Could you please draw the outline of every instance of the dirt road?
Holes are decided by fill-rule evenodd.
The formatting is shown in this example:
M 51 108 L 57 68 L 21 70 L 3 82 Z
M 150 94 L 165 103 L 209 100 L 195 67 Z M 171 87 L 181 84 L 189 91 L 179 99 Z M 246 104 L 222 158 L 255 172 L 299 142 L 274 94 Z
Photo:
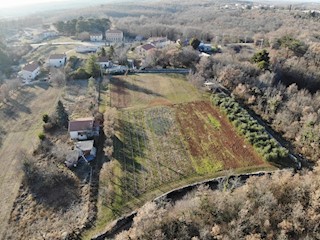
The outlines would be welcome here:
M 18 192 L 22 177 L 20 153 L 23 149 L 30 153 L 34 149 L 38 141 L 38 133 L 42 131 L 42 114 L 54 111 L 56 103 L 60 95 L 59 90 L 51 87 L 46 83 L 40 83 L 33 85 L 25 86 L 11 96 L 11 99 L 4 105 L 0 109 L 0 126 L 6 133 L 0 146 L 0 220 L 0 239 L 2 239 L 4 234 L 13 204 Z

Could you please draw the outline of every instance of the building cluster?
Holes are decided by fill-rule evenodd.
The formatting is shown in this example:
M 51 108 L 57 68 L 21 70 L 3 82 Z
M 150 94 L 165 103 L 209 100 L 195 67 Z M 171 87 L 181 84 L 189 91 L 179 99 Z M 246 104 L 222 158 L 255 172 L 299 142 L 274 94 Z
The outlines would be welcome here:
M 106 42 L 110 42 L 111 43 L 116 42 L 120 42 L 124 41 L 124 36 L 122 31 L 114 29 L 110 29 L 105 32 L 105 38 Z M 103 41 L 104 37 L 102 32 L 94 32 L 90 33 L 90 41 L 95 42 L 99 42 Z
M 99 136 L 100 127 L 101 123 L 97 121 L 94 117 L 88 117 L 86 118 L 80 118 L 69 121 L 68 130 L 70 137 L 74 142 L 73 151 L 67 155 L 65 163 L 67 167 L 71 168 L 72 167 L 76 167 L 80 160 L 83 160 L 87 162 L 90 162 L 95 159 L 97 153 L 97 149 L 95 146 L 95 137 Z

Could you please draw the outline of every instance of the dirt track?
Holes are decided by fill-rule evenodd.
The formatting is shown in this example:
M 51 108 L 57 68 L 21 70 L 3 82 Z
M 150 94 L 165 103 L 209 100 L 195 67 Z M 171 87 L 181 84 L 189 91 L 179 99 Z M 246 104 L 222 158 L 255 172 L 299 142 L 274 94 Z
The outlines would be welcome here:
M 21 162 L 19 158 L 19 153 L 23 150 L 30 152 L 33 150 L 37 143 L 38 139 L 37 134 L 42 131 L 42 116 L 44 113 L 48 113 L 54 110 L 59 94 L 59 90 L 47 86 L 47 82 L 40 85 L 28 86 L 23 87 L 19 93 L 15 93 L 5 106 L 0 107 L 0 126 L 7 132 L 0 147 L 0 191 L 1 195 L 0 200 L 0 236 L 1 240 L 5 231 L 12 207 L 14 201 L 18 192 L 19 187 L 21 183 Z

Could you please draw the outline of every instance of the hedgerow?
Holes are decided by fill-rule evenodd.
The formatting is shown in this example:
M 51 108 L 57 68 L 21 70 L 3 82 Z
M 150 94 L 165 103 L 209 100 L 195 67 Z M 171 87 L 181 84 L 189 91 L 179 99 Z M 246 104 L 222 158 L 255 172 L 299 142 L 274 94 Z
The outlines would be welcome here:
M 288 150 L 280 146 L 277 141 L 270 137 L 267 133 L 264 127 L 259 124 L 257 120 L 256 120 L 231 97 L 227 96 L 223 94 L 219 93 L 220 94 L 212 94 L 212 102 L 219 107 L 225 112 L 229 119 L 237 129 L 239 133 L 243 135 L 250 144 L 252 144 L 255 148 L 267 161 L 271 161 L 288 157 Z

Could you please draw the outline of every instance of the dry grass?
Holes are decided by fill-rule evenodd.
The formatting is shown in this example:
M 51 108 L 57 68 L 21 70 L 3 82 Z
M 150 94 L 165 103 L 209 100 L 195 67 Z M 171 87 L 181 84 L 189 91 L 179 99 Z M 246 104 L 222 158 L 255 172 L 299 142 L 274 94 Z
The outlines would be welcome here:
M 26 88 L 37 92 L 30 92 L 30 96 L 23 92 L 23 94 L 31 102 L 38 107 L 37 111 L 33 108 L 27 111 L 30 114 L 27 116 L 23 115 L 25 124 L 32 123 L 31 118 L 34 120 L 34 125 L 30 125 L 36 132 L 32 135 L 32 131 L 25 131 L 20 133 L 26 134 L 24 141 L 27 142 L 30 138 L 34 140 L 33 145 L 38 147 L 29 148 L 33 155 L 28 154 L 21 154 L 16 156 L 18 167 L 24 170 L 25 174 L 19 173 L 19 181 L 16 182 L 16 191 L 12 198 L 11 206 L 8 209 L 8 215 L 12 209 L 9 220 L 9 227 L 5 234 L 5 239 L 17 239 L 16 234 L 18 231 L 21 239 L 60 239 L 65 237 L 72 233 L 78 234 L 86 223 L 89 215 L 89 205 L 91 190 L 88 182 L 91 167 L 84 163 L 80 165 L 73 171 L 66 168 L 63 163 L 67 154 L 71 152 L 74 145 L 70 139 L 66 129 L 56 129 L 47 133 L 45 139 L 39 144 L 37 134 L 42 131 L 42 116 L 45 112 L 49 114 L 55 110 L 56 104 L 58 99 L 62 100 L 72 117 L 92 116 L 92 110 L 89 109 L 90 101 L 93 97 L 87 90 L 87 81 L 79 81 L 69 84 L 63 89 L 47 88 L 42 91 L 36 86 Z M 13 109 L 12 114 L 18 114 L 17 109 Z M 16 142 L 11 145 L 17 147 Z M 14 197 L 16 197 L 14 204 L 13 203 Z
M 168 105 L 192 101 L 201 100 L 204 96 L 182 76 L 180 76 L 170 74 L 166 75 L 156 74 L 134 74 L 136 75 L 120 76 L 114 77 L 111 81 L 111 106 L 119 108 L 136 108 L 157 106 Z
M 45 113 L 49 113 L 54 110 L 54 107 L 59 97 L 59 90 L 54 88 L 49 87 L 45 84 L 40 85 L 26 86 L 14 94 L 7 104 L 3 105 L 0 111 L 0 120 L 1 124 L 7 133 L 2 144 L 0 147 L 0 154 L 2 161 L 0 161 L 0 189 L 1 195 L 0 202 L 1 206 L 0 211 L 0 237 L 8 226 L 7 224 L 13 204 L 18 192 L 21 181 L 21 169 L 20 171 L 21 162 L 18 156 L 20 150 L 32 151 L 38 142 L 38 134 L 42 129 L 42 115 Z

